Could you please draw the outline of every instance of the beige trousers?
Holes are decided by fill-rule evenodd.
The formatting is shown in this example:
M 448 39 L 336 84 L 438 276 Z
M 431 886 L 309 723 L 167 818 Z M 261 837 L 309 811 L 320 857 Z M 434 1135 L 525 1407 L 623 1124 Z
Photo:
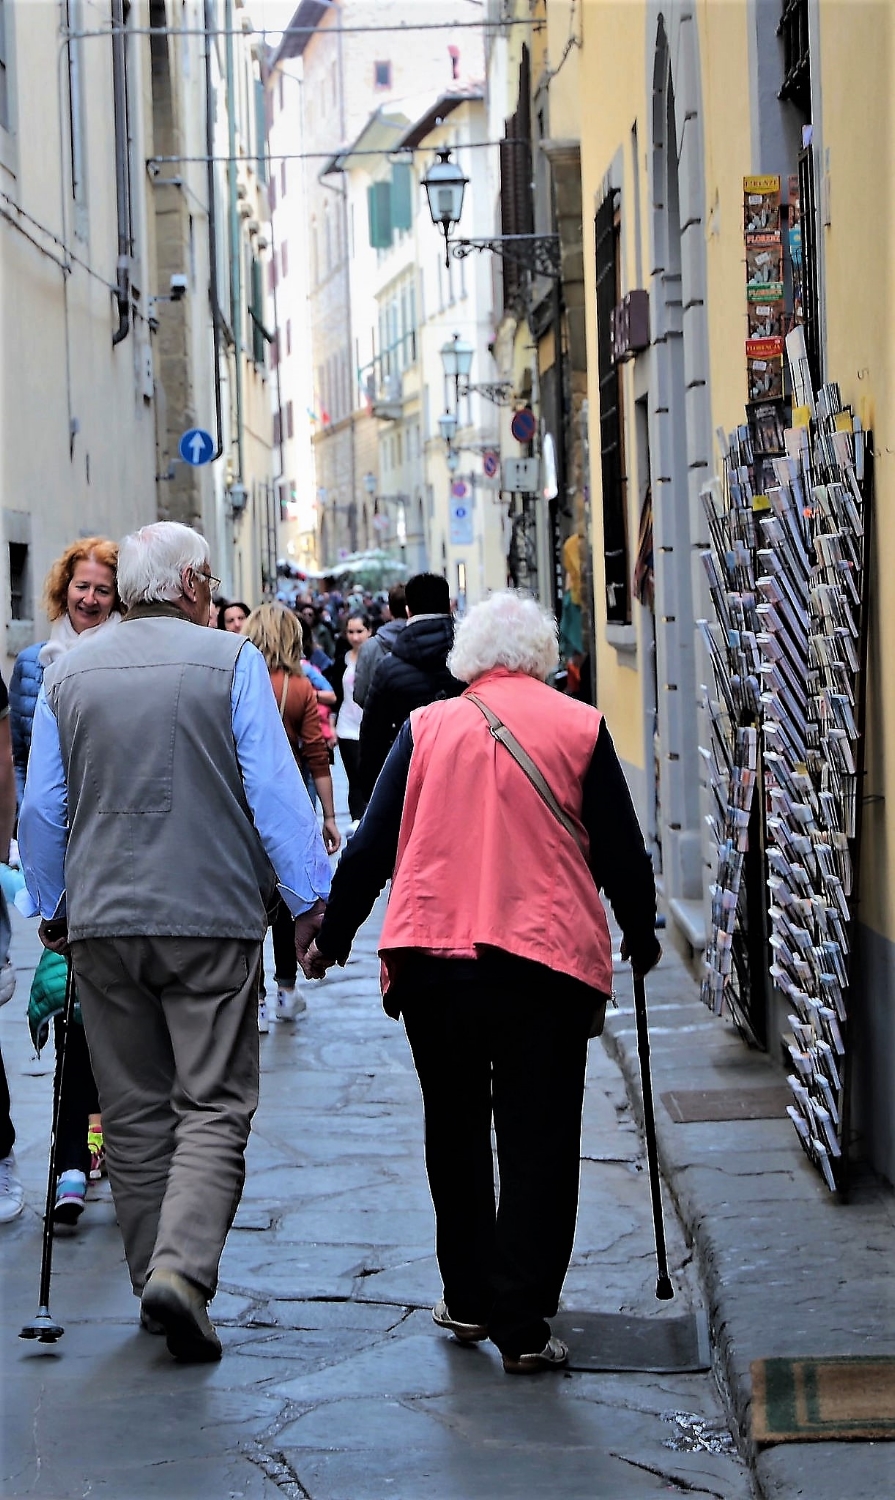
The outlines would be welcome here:
M 102 1110 L 108 1173 L 133 1287 L 138 1296 L 151 1269 L 166 1267 L 187 1276 L 212 1296 L 216 1288 L 220 1257 L 239 1202 L 245 1178 L 244 1154 L 258 1097 L 259 1055 L 257 1016 L 261 943 L 241 940 L 162 937 L 85 938 L 72 944 L 72 957 L 84 1023 Z

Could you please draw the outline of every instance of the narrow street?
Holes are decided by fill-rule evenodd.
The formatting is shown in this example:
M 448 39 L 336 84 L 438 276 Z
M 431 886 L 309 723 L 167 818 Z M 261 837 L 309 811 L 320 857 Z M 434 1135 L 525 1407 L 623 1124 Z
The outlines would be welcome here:
M 307 1015 L 262 1037 L 262 1098 L 249 1148 L 246 1191 L 223 1259 L 221 1287 L 212 1309 L 226 1352 L 220 1366 L 177 1367 L 160 1341 L 139 1330 L 107 1185 L 94 1192 L 75 1236 L 57 1239 L 51 1308 L 67 1332 L 55 1347 L 21 1343 L 17 1331 L 36 1311 L 52 1077 L 51 1050 L 35 1062 L 22 1013 L 38 951 L 36 927 L 14 916 L 18 994 L 0 1014 L 0 1035 L 10 1077 L 27 1211 L 0 1232 L 0 1376 L 3 1388 L 3 1500 L 61 1500 L 88 1495 L 118 1500 L 227 1500 L 231 1497 L 309 1497 L 313 1500 L 520 1500 L 535 1493 L 631 1500 L 682 1493 L 748 1500 L 751 1482 L 731 1443 L 712 1374 L 571 1373 L 514 1379 L 505 1375 L 492 1345 L 464 1348 L 433 1327 L 429 1310 L 441 1290 L 433 1249 L 433 1221 L 423 1165 L 421 1103 L 404 1034 L 380 1009 L 375 944 L 381 914 L 373 913 L 348 966 L 310 990 Z M 666 1215 L 675 1302 L 657 1304 L 648 1188 L 642 1148 L 618 1069 L 597 1041 L 591 1048 L 582 1150 L 582 1192 L 576 1249 L 565 1292 L 565 1308 L 663 1321 L 701 1307 L 679 1226 Z

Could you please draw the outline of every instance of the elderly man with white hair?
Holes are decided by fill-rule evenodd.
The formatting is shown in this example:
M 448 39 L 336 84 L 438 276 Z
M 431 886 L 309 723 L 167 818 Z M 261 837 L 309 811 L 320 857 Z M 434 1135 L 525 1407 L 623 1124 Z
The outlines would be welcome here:
M 329 865 L 317 821 L 280 719 L 262 654 L 244 637 L 206 628 L 214 588 L 206 539 L 186 526 L 163 521 L 143 528 L 120 542 L 117 582 L 127 613 L 120 627 L 70 651 L 47 671 L 37 706 L 19 836 L 28 890 L 40 917 L 44 945 L 70 954 L 103 1112 L 109 1178 L 143 1326 L 166 1334 L 171 1355 L 185 1361 L 219 1360 L 222 1347 L 206 1311 L 216 1289 L 220 1257 L 245 1181 L 244 1153 L 259 1092 L 258 989 L 267 908 L 277 888 L 295 917 L 296 947 L 304 952 L 319 924 L 330 884 Z M 212 848 L 218 879 L 204 877 Z
M 623 933 L 623 952 L 641 975 L 658 962 L 653 872 L 622 771 L 601 713 L 548 687 L 544 681 L 557 662 L 556 623 L 533 600 L 506 590 L 475 606 L 458 627 L 448 668 L 469 686 L 462 695 L 415 711 L 399 733 L 358 830 L 342 856 L 322 926 L 303 963 L 309 978 L 346 962 L 354 936 L 390 875 L 393 887 L 380 940 L 386 1011 L 403 1018 L 424 1098 L 427 1170 L 436 1216 L 436 1245 L 444 1293 L 433 1309 L 434 1322 L 468 1344 L 491 1337 L 508 1373 L 528 1373 L 565 1365 L 569 1350 L 550 1330 L 570 1258 L 577 1214 L 581 1119 L 588 1037 L 600 1032 L 612 983 L 611 943 L 600 891 L 608 897 Z M 499 1203 L 495 1205 L 491 1136 L 493 1119 L 499 1167 Z

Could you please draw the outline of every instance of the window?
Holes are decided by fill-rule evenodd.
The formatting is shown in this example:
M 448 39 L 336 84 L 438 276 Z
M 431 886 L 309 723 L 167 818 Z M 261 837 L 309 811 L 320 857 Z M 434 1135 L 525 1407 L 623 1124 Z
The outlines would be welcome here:
M 284 240 L 281 246 L 280 256 L 281 268 L 281 277 L 285 280 L 288 274 L 288 246 L 286 241 Z
M 281 70 L 278 76 L 278 101 L 279 109 L 282 110 L 284 106 L 284 76 Z
M 620 276 L 620 193 L 611 190 L 599 207 L 596 216 L 596 285 L 597 345 L 600 415 L 600 452 L 602 483 L 603 542 L 605 566 L 606 620 L 618 624 L 630 623 L 630 602 L 626 511 L 627 483 L 625 468 L 622 373 L 613 362 L 611 344 L 612 312 L 621 299 Z
M 374 61 L 374 89 L 385 90 L 391 89 L 392 85 L 392 65 L 390 61 Z
M 275 212 L 277 205 L 277 193 L 276 180 L 272 175 L 268 184 L 268 194 L 269 208 L 271 213 Z
M 811 85 L 809 39 L 809 11 L 808 0 L 783 0 L 781 19 L 778 28 L 778 35 L 782 38 L 784 55 L 784 77 L 779 98 L 793 102 L 803 113 L 808 121 L 811 117 Z
M 9 542 L 10 618 L 14 620 L 31 619 L 29 564 L 29 547 L 25 543 Z
M 288 401 L 286 407 L 286 436 L 291 440 L 294 436 L 294 424 L 293 405 L 292 401 Z
M 459 48 L 455 45 L 449 45 L 447 50 L 450 58 L 451 74 L 451 78 L 454 82 L 459 79 L 459 63 L 460 55 Z
M 280 409 L 274 413 L 273 420 L 273 443 L 275 447 L 279 447 L 281 443 L 281 428 L 282 426 Z
M 285 160 L 282 160 L 280 168 L 280 177 L 281 195 L 285 198 L 287 190 L 287 164 Z
M 292 343 L 291 332 L 291 320 L 287 319 L 285 331 L 285 341 L 286 345 L 285 352 L 287 356 L 291 354 Z

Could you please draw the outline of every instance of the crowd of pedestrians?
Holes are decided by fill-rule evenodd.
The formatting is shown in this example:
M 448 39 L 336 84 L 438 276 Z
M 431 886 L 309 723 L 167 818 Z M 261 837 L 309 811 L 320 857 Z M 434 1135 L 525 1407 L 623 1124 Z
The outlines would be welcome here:
M 51 637 L 18 657 L 8 696 L 0 681 L 0 855 L 17 827 L 25 884 L 16 904 L 39 920 L 44 953 L 31 990 L 29 1016 L 36 1047 L 55 1029 L 61 1120 L 54 1222 L 72 1228 L 82 1214 L 90 1178 L 107 1170 L 141 1323 L 183 1361 L 218 1360 L 223 1348 L 209 1316 L 222 1250 L 244 1186 L 246 1146 L 259 1092 L 259 1032 L 296 1019 L 307 1006 L 297 984 L 346 962 L 355 934 L 387 881 L 392 888 L 380 945 L 385 1009 L 403 1021 L 422 1089 L 441 1289 L 433 1321 L 465 1343 L 491 1337 L 511 1374 L 564 1365 L 568 1350 L 550 1331 L 571 1253 L 577 1208 L 579 1147 L 587 1039 L 599 1033 L 611 984 L 610 940 L 600 892 L 610 901 L 636 973 L 658 961 L 653 873 L 608 729 L 597 710 L 546 686 L 557 665 L 556 623 L 537 603 L 507 590 L 475 606 L 456 627 L 445 579 L 420 573 L 384 596 L 326 594 L 256 607 L 220 597 L 206 540 L 188 527 L 161 521 L 114 543 L 95 537 L 71 545 L 51 570 L 44 595 Z M 0 1057 L 0 1223 L 22 1212 L 8 1090 Z M 335 817 L 331 763 L 340 754 L 348 782 L 350 823 L 344 844 Z M 66 1039 L 60 1014 L 70 972 L 77 991 L 78 1015 Z M 262 939 L 271 926 L 275 969 L 269 1001 L 262 968 Z M 212 829 L 219 880 L 198 879 Z M 0 892 L 0 960 L 8 956 L 10 921 Z M 493 1127 L 501 1176 L 496 1198 L 491 1155 Z

